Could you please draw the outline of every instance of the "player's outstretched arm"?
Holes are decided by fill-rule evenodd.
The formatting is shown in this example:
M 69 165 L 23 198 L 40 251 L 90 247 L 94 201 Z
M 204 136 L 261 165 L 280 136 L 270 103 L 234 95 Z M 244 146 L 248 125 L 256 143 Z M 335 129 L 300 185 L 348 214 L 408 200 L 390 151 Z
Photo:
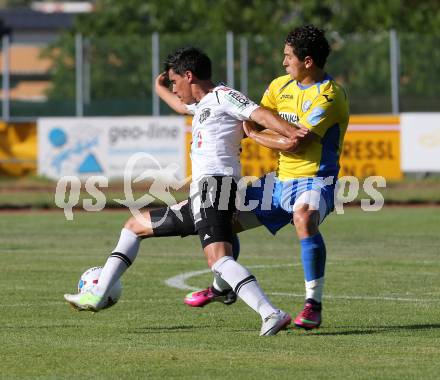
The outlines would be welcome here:
M 167 84 L 167 77 L 165 71 L 164 73 L 159 74 L 155 81 L 155 91 L 158 96 L 171 108 L 175 111 L 180 114 L 187 114 L 187 109 L 184 103 L 172 92 L 170 90 Z
M 246 135 L 254 140 L 259 144 L 269 148 L 281 151 L 289 151 L 291 148 L 291 139 L 281 135 L 271 130 L 266 129 L 262 130 L 251 121 L 243 121 L 243 128 Z
M 295 138 L 296 130 L 300 127 L 295 125 L 290 124 L 279 116 L 266 109 L 262 107 L 259 107 L 253 111 L 250 116 L 250 119 L 254 121 L 261 126 L 267 129 L 274 131 L 283 136 L 290 138 Z
M 280 117 L 265 109 L 260 107 L 250 114 L 250 118 L 267 129 L 262 131 L 251 122 L 244 122 L 243 127 L 246 134 L 260 144 L 267 147 L 278 150 L 294 152 L 300 145 L 304 146 L 306 142 L 311 140 L 317 137 L 308 129 L 302 126 L 290 124 Z

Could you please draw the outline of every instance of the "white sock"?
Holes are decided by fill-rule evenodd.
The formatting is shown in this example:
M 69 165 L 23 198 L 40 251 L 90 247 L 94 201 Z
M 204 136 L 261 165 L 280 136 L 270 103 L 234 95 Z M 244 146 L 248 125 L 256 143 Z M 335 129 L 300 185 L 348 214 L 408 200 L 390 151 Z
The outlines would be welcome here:
M 213 287 L 217 290 L 221 292 L 225 290 L 231 289 L 231 286 L 218 275 L 215 272 L 214 274 Z
M 310 281 L 305 281 L 306 296 L 306 300 L 310 298 L 314 300 L 319 303 L 322 302 L 322 298 L 324 283 L 324 277 L 321 277 L 321 278 Z
M 255 278 L 247 269 L 237 262 L 230 256 L 224 256 L 215 263 L 212 267 L 212 271 L 216 274 L 223 280 L 228 283 L 240 298 L 261 316 L 263 320 L 271 314 L 279 311 L 270 302 L 260 287 Z
M 135 259 L 138 252 L 141 239 L 133 232 L 129 229 L 123 228 L 117 245 L 107 260 L 100 275 L 98 285 L 94 291 L 95 294 L 101 296 L 107 292 L 122 275 Z

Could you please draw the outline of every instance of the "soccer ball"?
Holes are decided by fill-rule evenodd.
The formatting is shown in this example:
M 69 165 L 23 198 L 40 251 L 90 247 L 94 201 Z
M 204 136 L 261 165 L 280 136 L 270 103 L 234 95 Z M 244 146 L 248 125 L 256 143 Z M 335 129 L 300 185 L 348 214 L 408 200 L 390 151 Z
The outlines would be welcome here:
M 99 278 L 102 271 L 102 266 L 94 267 L 88 269 L 82 274 L 78 283 L 78 292 L 81 293 L 91 290 L 98 284 Z M 103 308 L 107 308 L 117 303 L 120 298 L 122 291 L 122 287 L 120 279 L 116 282 L 108 293 L 106 303 Z

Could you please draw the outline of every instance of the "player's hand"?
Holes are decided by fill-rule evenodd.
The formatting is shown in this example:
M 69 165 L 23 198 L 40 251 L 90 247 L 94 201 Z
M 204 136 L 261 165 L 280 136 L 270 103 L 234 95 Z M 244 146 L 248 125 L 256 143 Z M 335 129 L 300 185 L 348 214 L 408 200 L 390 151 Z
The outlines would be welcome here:
M 295 135 L 300 138 L 304 138 L 309 135 L 311 134 L 311 130 L 303 126 L 299 125 L 298 125 L 295 130 Z
M 288 148 L 284 150 L 287 152 L 293 152 L 297 153 L 304 150 L 311 141 L 315 141 L 319 142 L 320 140 L 319 136 L 315 134 L 309 129 L 301 125 L 295 125 L 294 136 L 289 139 L 290 144 L 288 144 Z
M 251 121 L 243 121 L 243 129 L 247 137 L 252 137 L 250 136 L 253 130 L 254 123 Z
M 170 84 L 170 82 L 168 76 L 166 72 L 161 72 L 156 78 L 155 83 L 156 87 L 161 86 L 159 87 L 164 87 L 168 88 Z

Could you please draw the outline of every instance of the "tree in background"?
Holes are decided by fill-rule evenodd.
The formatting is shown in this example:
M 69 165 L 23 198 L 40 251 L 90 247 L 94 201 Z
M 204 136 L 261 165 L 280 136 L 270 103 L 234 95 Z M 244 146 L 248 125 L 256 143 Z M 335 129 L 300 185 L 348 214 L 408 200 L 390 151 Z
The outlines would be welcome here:
M 28 7 L 31 5 L 32 1 L 33 0 L 0 0 L 0 7 L 1 9 L 10 8 L 17 8 Z
M 440 33 L 440 14 L 437 0 L 418 1 L 414 0 L 312 0 L 302 1 L 280 0 L 149 0 L 97 0 L 95 13 L 78 15 L 75 28 L 67 33 L 45 53 L 54 59 L 53 76 L 53 86 L 49 93 L 50 98 L 74 98 L 74 34 L 81 33 L 89 42 L 85 53 L 90 66 L 90 97 L 105 111 L 110 112 L 116 109 L 109 99 L 120 100 L 120 106 L 127 108 L 128 112 L 149 112 L 151 91 L 151 33 L 159 32 L 161 36 L 161 57 L 178 46 L 193 44 L 207 51 L 213 58 L 215 70 L 214 79 L 225 80 L 225 31 L 233 31 L 236 37 L 246 36 L 249 44 L 249 95 L 257 101 L 271 78 L 284 73 L 281 65 L 283 41 L 286 33 L 294 27 L 307 23 L 313 23 L 327 29 L 334 53 L 329 63 L 329 70 L 347 86 L 352 96 L 355 112 L 362 112 L 369 100 L 372 112 L 386 112 L 390 109 L 386 103 L 389 96 L 389 56 L 388 30 L 395 29 L 401 33 L 436 34 Z M 418 81 L 418 87 L 426 96 L 426 87 L 432 82 L 433 68 L 426 69 L 417 55 L 407 50 L 402 66 L 406 71 L 402 77 L 404 81 Z M 129 98 L 138 105 L 132 109 L 122 103 Z M 423 79 L 421 83 L 417 80 L 420 75 Z M 432 96 L 436 96 L 432 85 Z

